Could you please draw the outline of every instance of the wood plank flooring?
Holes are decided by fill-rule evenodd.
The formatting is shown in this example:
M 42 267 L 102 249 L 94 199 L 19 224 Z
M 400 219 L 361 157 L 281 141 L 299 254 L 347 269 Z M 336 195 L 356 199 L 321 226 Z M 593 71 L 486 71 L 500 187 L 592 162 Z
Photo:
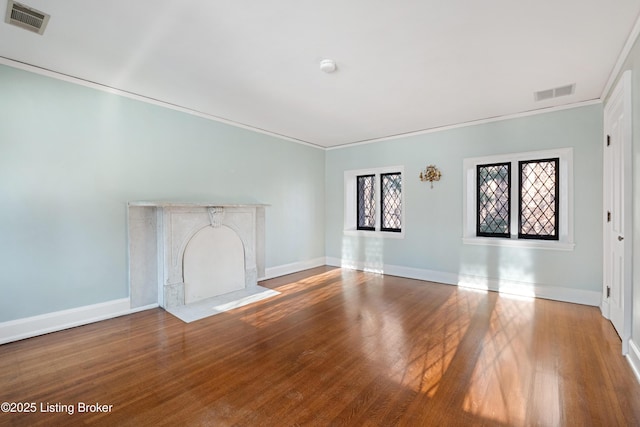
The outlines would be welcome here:
M 465 290 L 452 286 L 324 267 L 260 283 L 283 293 L 273 298 L 186 325 L 160 308 L 0 346 L 0 402 L 37 403 L 37 413 L 0 413 L 0 426 L 75 425 L 134 426 L 180 425 L 191 426 L 326 426 L 462 426 L 636 426 L 640 425 L 640 386 L 620 351 L 620 340 L 597 308 L 544 300 L 511 299 L 498 294 Z M 110 413 L 78 412 L 79 403 L 112 405 Z

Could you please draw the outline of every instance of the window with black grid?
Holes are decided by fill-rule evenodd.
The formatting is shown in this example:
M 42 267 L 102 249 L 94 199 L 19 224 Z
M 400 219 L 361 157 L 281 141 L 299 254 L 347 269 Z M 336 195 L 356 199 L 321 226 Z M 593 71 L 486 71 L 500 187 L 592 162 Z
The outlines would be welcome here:
M 400 232 L 402 228 L 402 178 L 401 173 L 385 173 L 380 175 L 381 179 L 381 230 L 385 231 Z
M 362 230 L 375 230 L 375 217 L 376 213 L 375 192 L 375 175 L 363 175 L 356 177 L 357 187 L 357 229 Z
M 510 162 L 502 163 L 481 165 L 477 165 L 477 214 L 476 218 L 477 222 L 477 236 L 488 237 L 510 237 L 510 217 L 511 213 L 510 204 L 510 189 L 511 185 L 510 174 L 511 166 Z
M 559 208 L 559 158 L 519 161 L 519 207 L 518 238 L 535 239 L 558 240 Z

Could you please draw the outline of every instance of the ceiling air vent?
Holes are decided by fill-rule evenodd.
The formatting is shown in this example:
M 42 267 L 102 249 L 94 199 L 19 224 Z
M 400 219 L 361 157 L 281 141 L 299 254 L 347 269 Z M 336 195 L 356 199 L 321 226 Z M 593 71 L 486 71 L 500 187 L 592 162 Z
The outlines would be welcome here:
M 535 101 L 541 101 L 563 96 L 572 95 L 575 91 L 575 83 L 573 84 L 567 85 L 551 89 L 544 90 L 536 92 L 534 94 Z
M 12 0 L 8 0 L 6 17 L 5 22 L 42 35 L 51 16 L 49 15 L 37 10 Z

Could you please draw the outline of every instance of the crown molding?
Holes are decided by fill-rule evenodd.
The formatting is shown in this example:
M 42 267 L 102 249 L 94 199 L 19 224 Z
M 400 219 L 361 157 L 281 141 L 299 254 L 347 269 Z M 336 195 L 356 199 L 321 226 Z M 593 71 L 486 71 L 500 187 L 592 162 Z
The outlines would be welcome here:
M 544 108 L 506 115 L 499 116 L 476 120 L 450 125 L 437 127 L 394 135 L 351 143 L 343 144 L 336 146 L 329 147 L 325 150 L 334 150 L 392 140 L 438 132 L 495 122 L 538 115 L 565 110 L 600 104 L 602 103 L 601 99 L 596 99 L 569 104 L 560 106 Z
M 635 23 L 626 41 L 610 74 L 606 84 L 602 92 L 600 99 L 604 101 L 611 91 L 614 84 L 621 71 L 623 66 L 640 34 L 640 14 L 636 19 Z
M 408 132 L 388 136 L 327 147 L 230 120 L 178 105 L 112 87 L 66 74 L 0 56 L 0 64 L 89 88 L 177 111 L 243 129 L 325 151 L 341 149 L 357 146 L 450 130 L 471 126 L 500 121 L 531 116 L 602 103 L 602 98 L 554 107 L 545 108 L 505 115 L 476 120 L 455 124 Z M 634 41 L 640 32 L 640 18 L 634 27 Z M 625 58 L 634 43 L 628 41 L 629 47 L 625 46 L 626 53 Z M 624 61 L 624 57 L 620 62 L 619 68 Z
M 284 140 L 323 150 L 324 147 L 306 141 L 238 122 L 213 115 L 179 105 L 170 103 L 149 97 L 77 77 L 0 56 L 0 65 L 4 65 L 74 84 L 86 87 L 108 93 L 173 110 L 243 129 Z

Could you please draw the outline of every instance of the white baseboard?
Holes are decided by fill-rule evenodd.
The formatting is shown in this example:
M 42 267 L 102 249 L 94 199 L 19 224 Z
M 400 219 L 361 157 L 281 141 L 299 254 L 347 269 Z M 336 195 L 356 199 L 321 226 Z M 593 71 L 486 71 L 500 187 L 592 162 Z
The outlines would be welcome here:
M 265 271 L 265 277 L 257 279 L 260 280 L 264 280 L 298 272 L 309 269 L 326 265 L 326 257 L 319 257 L 314 259 L 292 263 L 274 267 L 266 268 Z
M 609 303 L 607 299 L 602 299 L 600 306 L 602 316 L 606 319 L 609 319 L 610 312 L 610 308 Z
M 466 276 L 453 273 L 391 265 L 383 265 L 379 267 L 369 267 L 363 263 L 343 262 L 340 258 L 328 257 L 321 257 L 313 259 L 269 268 L 265 270 L 265 277 L 259 280 L 268 279 L 326 265 L 367 271 L 421 280 L 486 290 L 498 291 L 503 293 L 536 297 L 595 306 L 599 306 L 602 302 L 601 292 L 555 287 L 550 287 L 521 282 L 507 282 L 475 276 Z M 0 344 L 11 342 L 120 316 L 158 307 L 158 303 L 131 309 L 129 297 L 117 300 L 0 323 Z M 629 361 L 637 375 L 640 370 L 640 352 L 635 344 L 630 341 Z
M 464 287 L 482 290 L 496 291 L 505 294 L 541 298 L 593 306 L 600 306 L 602 299 L 601 292 L 559 287 L 555 287 L 516 281 L 507 281 L 478 276 L 464 275 L 456 273 L 445 272 L 384 264 L 385 265 L 368 266 L 361 262 L 344 261 L 338 258 L 327 257 L 327 265 L 391 275 Z
M 96 304 L 9 321 L 0 323 L 0 345 L 6 343 L 20 340 L 91 323 L 158 307 L 158 303 L 131 309 L 129 297 Z M 265 277 L 258 280 L 263 280 L 297 272 L 316 267 L 326 265 L 325 256 L 313 259 L 269 268 L 265 270 Z
M 629 351 L 626 357 L 635 375 L 639 383 L 640 381 L 640 348 L 634 343 L 631 338 L 629 341 Z
M 116 317 L 158 307 L 157 304 L 134 308 L 130 307 L 130 298 L 124 298 L 96 304 L 19 319 L 0 323 L 0 344 L 11 342 L 66 329 Z

